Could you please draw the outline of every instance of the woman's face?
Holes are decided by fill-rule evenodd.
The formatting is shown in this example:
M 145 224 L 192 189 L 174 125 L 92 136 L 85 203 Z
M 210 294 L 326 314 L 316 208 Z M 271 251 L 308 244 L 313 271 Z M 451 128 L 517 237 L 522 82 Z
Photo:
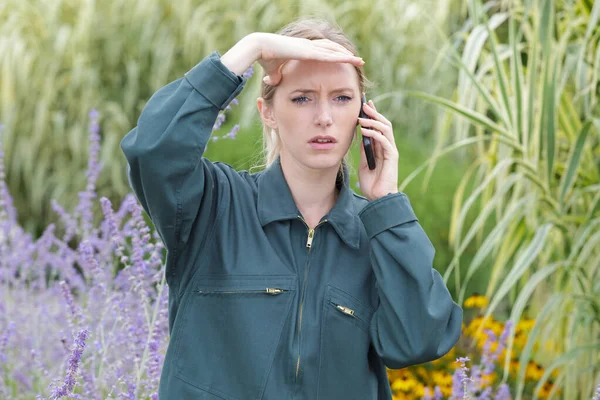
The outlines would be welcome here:
M 338 168 L 339 164 L 351 145 L 355 132 L 361 102 L 357 71 L 350 63 L 335 63 L 310 60 L 288 60 L 281 70 L 282 78 L 275 92 L 271 117 L 269 125 L 278 131 L 282 146 L 282 158 L 291 158 L 309 168 L 319 169 L 328 168 Z M 328 143 L 317 143 L 318 136 L 328 139 Z

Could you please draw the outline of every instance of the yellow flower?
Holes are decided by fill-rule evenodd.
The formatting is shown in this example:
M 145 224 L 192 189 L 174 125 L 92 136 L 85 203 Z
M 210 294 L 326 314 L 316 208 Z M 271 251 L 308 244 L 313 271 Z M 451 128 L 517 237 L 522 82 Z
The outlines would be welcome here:
M 518 348 L 522 348 L 524 347 L 526 343 L 528 338 L 527 337 L 522 331 L 518 331 L 515 333 L 514 340 L 514 346 Z
M 419 399 L 423 397 L 425 394 L 425 387 L 422 383 L 418 382 L 417 383 L 415 387 L 412 392 L 415 397 Z
M 427 369 L 421 366 L 419 367 L 417 367 L 415 372 L 418 378 L 419 378 L 423 381 L 425 381 L 429 380 L 429 373 Z
M 391 386 L 392 390 L 396 391 L 407 392 L 411 392 L 417 385 L 418 381 L 411 376 L 406 375 L 401 377 L 394 380 Z
M 452 386 L 440 386 L 440 389 L 444 397 L 448 397 L 452 395 Z
M 412 377 L 412 373 L 406 368 L 402 368 L 404 369 L 387 369 L 387 373 L 389 381 L 391 382 L 397 379 L 401 379 L 406 377 L 408 376 Z
M 518 322 L 516 328 L 517 332 L 522 331 L 528 331 L 532 329 L 535 324 L 536 320 L 534 319 L 526 319 Z
M 432 378 L 435 385 L 444 386 L 451 386 L 452 384 L 452 375 L 446 372 L 442 371 L 436 371 L 432 372 Z
M 502 333 L 504 329 L 504 324 L 503 324 L 500 322 L 496 321 L 492 321 L 490 324 L 489 330 L 490 328 L 498 338 Z
M 475 294 L 465 300 L 464 305 L 465 308 L 483 308 L 487 306 L 488 304 L 488 299 L 484 296 L 480 296 L 482 295 Z
M 512 358 L 510 362 L 509 368 L 509 372 L 512 374 L 517 375 L 520 368 L 520 364 L 519 359 L 515 358 Z
M 535 381 L 539 381 L 543 375 L 544 374 L 544 370 L 542 366 L 532 361 L 530 361 L 527 366 L 526 369 L 526 378 L 528 378 Z
M 495 382 L 497 378 L 497 374 L 494 372 L 493 372 L 490 374 L 481 376 L 481 381 L 482 385 L 484 388 L 490 386 Z
M 549 381 L 546 381 L 540 390 L 539 397 L 542 398 L 548 398 L 550 394 L 554 387 L 553 383 Z M 559 392 L 560 390 L 556 391 Z

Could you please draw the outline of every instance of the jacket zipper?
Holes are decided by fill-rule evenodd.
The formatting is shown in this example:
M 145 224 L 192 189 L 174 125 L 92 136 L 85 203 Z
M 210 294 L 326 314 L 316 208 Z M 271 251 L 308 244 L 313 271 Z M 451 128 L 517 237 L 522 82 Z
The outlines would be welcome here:
M 333 303 L 337 309 L 346 314 L 351 316 L 356 317 L 354 314 L 354 310 L 351 309 L 347 307 L 337 304 Z
M 316 228 L 329 220 L 325 219 L 315 226 L 315 228 L 309 228 L 308 225 L 303 218 L 299 214 L 298 218 L 304 223 L 308 230 L 308 235 L 306 245 L 308 249 L 305 274 L 303 285 L 302 294 L 302 298 L 300 308 L 299 320 L 298 341 L 298 355 L 296 369 L 296 379 L 299 373 L 300 357 L 300 339 L 302 324 L 302 316 L 303 310 L 305 289 L 308 272 L 309 262 L 309 257 Z
M 336 307 L 336 309 L 345 314 L 362 321 L 366 323 L 368 322 L 366 321 L 356 315 L 354 310 L 348 307 L 335 303 L 330 301 L 330 303 Z
M 266 289 L 254 290 L 198 290 L 195 292 L 200 293 L 265 293 L 273 295 L 276 295 L 284 292 L 288 290 L 285 289 L 275 288 L 264 288 Z

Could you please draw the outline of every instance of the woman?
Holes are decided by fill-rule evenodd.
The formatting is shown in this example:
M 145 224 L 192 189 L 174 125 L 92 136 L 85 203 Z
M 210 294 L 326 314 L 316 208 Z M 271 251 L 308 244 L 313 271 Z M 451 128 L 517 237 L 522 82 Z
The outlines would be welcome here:
M 386 370 L 434 360 L 448 352 L 461 335 L 462 309 L 454 303 L 438 272 L 431 267 L 435 251 L 418 221 L 405 194 L 398 192 L 398 156 L 391 123 L 369 102 L 363 109 L 372 120 L 358 119 L 365 79 L 353 46 L 338 28 L 318 19 L 299 19 L 275 34 L 258 32 L 246 36 L 222 56 L 215 51 L 179 79 L 156 91 L 143 110 L 137 125 L 120 144 L 128 161 L 131 186 L 166 244 L 170 339 L 160 381 L 159 399 L 334 399 L 347 400 L 392 399 Z M 247 79 L 241 74 L 257 60 L 265 71 L 261 95 L 257 102 L 264 128 L 268 168 L 253 174 L 201 157 L 217 116 L 242 89 Z M 362 148 L 358 182 L 365 197 L 356 195 L 348 185 L 348 172 L 344 161 L 359 123 L 363 134 L 375 140 L 376 170 L 368 169 Z

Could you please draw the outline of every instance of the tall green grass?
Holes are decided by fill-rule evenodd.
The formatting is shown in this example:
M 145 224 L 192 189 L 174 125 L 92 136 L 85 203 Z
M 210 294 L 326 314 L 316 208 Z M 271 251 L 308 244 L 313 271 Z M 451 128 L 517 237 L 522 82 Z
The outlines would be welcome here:
M 378 86 L 373 96 L 398 88 L 422 89 L 437 93 L 450 90 L 454 77 L 452 73 L 430 76 L 430 70 L 440 44 L 437 31 L 447 32 L 456 17 L 451 8 L 457 0 L 390 0 L 370 2 L 354 0 L 304 1 L 270 0 L 105 0 L 101 1 L 33 0 L 7 0 L 0 3 L 0 121 L 4 126 L 3 137 L 6 155 L 8 183 L 25 228 L 38 233 L 54 218 L 49 199 L 54 198 L 69 208 L 77 202 L 77 190 L 85 185 L 87 114 L 93 107 L 99 111 L 103 146 L 100 157 L 105 167 L 98 181 L 99 189 L 111 199 L 121 198 L 129 191 L 125 171 L 125 163 L 118 146 L 123 135 L 133 128 L 145 103 L 157 89 L 182 75 L 212 51 L 217 50 L 222 54 L 246 34 L 256 31 L 273 32 L 300 15 L 318 15 L 337 22 L 357 44 L 361 55 L 365 58 L 367 74 Z M 395 96 L 377 105 L 406 134 L 418 139 L 433 131 L 432 107 L 415 99 Z M 252 79 L 240 97 L 241 112 L 237 115 L 243 128 L 257 122 L 256 103 L 260 80 Z M 220 156 L 225 156 L 230 150 L 225 148 Z
M 520 359 L 521 368 L 515 399 L 522 399 L 525 369 L 531 357 L 543 363 L 547 369 L 536 390 L 548 380 L 555 380 L 554 398 L 575 399 L 592 397 L 595 383 L 600 380 L 600 181 L 600 106 L 598 102 L 600 87 L 600 4 L 586 1 L 556 2 L 548 0 L 529 0 L 482 4 L 478 1 L 469 1 L 469 19 L 460 37 L 448 46 L 445 59 L 458 67 L 459 73 L 458 87 L 450 99 L 422 92 L 412 94 L 444 107 L 455 118 L 440 137 L 435 155 L 403 183 L 407 183 L 422 170 L 435 164 L 444 154 L 468 150 L 477 156 L 454 195 L 450 241 L 456 253 L 444 276 L 459 288 L 459 303 L 463 300 L 470 277 L 484 267 L 491 273 L 486 295 L 491 299 L 485 316 L 503 309 L 515 324 L 524 313 L 538 319 Z M 460 256 L 470 243 L 477 243 L 478 251 L 468 264 Z M 475 208 L 478 217 L 470 223 L 464 219 Z M 504 375 L 506 380 L 511 359 L 506 358 Z M 469 184 L 474 188 L 470 193 L 462 189 Z M 508 347 L 512 348 L 514 337 L 510 337 Z

